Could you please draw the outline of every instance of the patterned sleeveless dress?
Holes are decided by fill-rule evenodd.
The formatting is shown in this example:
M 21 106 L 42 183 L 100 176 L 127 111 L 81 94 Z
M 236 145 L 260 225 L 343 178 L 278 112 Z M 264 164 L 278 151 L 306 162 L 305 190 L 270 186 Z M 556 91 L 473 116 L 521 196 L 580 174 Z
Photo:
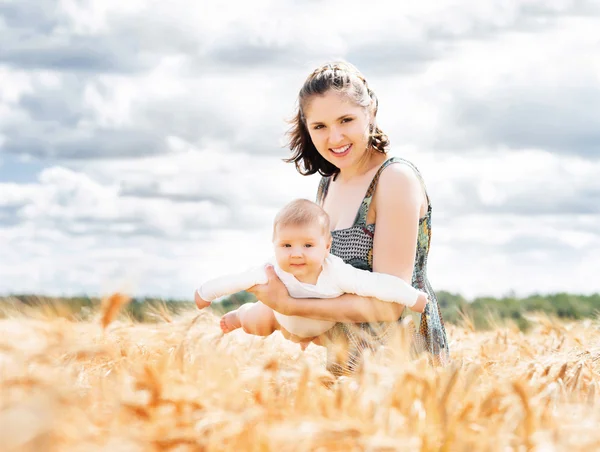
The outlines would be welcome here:
M 434 292 L 427 278 L 426 266 L 431 237 L 431 205 L 427 195 L 428 211 L 419 221 L 419 225 L 415 264 L 412 279 L 412 286 L 427 293 L 430 300 L 422 314 L 418 331 L 414 335 L 414 348 L 419 351 L 428 351 L 435 364 L 444 365 L 449 361 L 448 343 L 441 312 Z M 356 324 L 338 323 L 327 333 L 327 369 L 337 376 L 354 372 L 360 365 L 362 352 L 366 349 L 373 350 L 384 343 L 393 329 L 402 319 L 404 313 L 397 322 L 360 323 Z M 374 177 L 361 204 L 352 227 L 345 229 L 332 231 L 332 241 L 331 252 L 356 268 L 372 271 L 373 257 L 373 240 L 375 232 L 375 224 L 366 224 L 369 209 L 381 172 L 392 163 L 408 164 L 418 176 L 425 190 L 424 181 L 415 166 L 408 161 L 397 157 L 392 157 L 384 162 Z M 323 205 L 332 177 L 323 177 L 320 182 L 316 200 L 319 205 Z M 345 344 L 343 353 L 334 345 Z

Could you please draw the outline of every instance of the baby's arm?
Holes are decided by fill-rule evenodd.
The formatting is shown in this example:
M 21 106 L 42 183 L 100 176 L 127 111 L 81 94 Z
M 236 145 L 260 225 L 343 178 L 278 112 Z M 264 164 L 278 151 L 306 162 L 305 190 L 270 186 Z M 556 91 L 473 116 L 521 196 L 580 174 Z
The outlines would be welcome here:
M 365 297 L 373 297 L 383 301 L 392 302 L 403 304 L 409 307 L 416 312 L 422 312 L 428 300 L 426 293 L 414 288 L 399 277 L 383 273 L 370 272 L 366 270 L 358 269 L 346 263 L 335 266 L 338 285 L 343 292 L 352 293 Z
M 196 291 L 200 298 L 207 302 L 211 302 L 220 297 L 248 289 L 253 286 L 259 284 L 265 284 L 267 281 L 267 277 L 263 267 L 256 267 L 247 271 L 223 276 L 210 280 L 201 285 Z

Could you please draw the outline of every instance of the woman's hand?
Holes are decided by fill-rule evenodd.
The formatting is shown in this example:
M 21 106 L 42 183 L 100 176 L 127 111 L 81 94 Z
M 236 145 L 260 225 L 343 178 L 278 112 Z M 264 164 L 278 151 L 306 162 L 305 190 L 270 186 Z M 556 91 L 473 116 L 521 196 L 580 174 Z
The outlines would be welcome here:
M 268 279 L 267 283 L 253 286 L 246 291 L 255 295 L 258 300 L 275 311 L 285 315 L 295 315 L 291 312 L 293 305 L 293 300 L 290 296 L 286 287 L 276 274 L 272 265 L 267 265 L 265 269 Z
M 290 296 L 286 287 L 276 274 L 272 265 L 267 265 L 265 268 L 268 280 L 266 284 L 258 284 L 246 290 L 255 295 L 258 300 L 275 311 L 284 315 L 295 315 L 293 310 L 295 299 Z M 322 345 L 321 336 L 317 337 L 309 338 L 297 336 L 280 327 L 280 330 L 284 338 L 295 343 L 301 343 L 303 351 L 311 341 L 317 345 Z

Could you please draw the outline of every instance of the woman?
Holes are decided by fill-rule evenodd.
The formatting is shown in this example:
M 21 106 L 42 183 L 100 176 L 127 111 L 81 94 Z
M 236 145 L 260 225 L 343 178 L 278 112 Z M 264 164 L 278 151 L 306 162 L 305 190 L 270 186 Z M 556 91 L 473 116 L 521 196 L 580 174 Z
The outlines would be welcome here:
M 445 329 L 437 300 L 427 279 L 426 266 L 431 234 L 431 207 L 422 178 L 414 166 L 407 160 L 387 157 L 388 138 L 376 124 L 378 101 L 365 79 L 354 66 L 347 63 L 328 63 L 315 70 L 306 80 L 299 94 L 298 109 L 289 134 L 293 155 L 287 162 L 294 162 L 298 171 L 305 176 L 319 172 L 322 176 L 316 200 L 330 216 L 333 240 L 331 252 L 355 267 L 398 276 L 429 295 L 430 301 L 422 315 L 416 343 L 418 349 L 428 351 L 437 363 L 444 364 L 448 361 L 448 347 Z M 328 347 L 328 369 L 336 375 L 356 371 L 363 350 L 383 344 L 403 314 L 403 305 L 348 294 L 332 299 L 295 299 L 290 297 L 285 287 L 271 269 L 267 269 L 270 282 L 249 289 L 263 302 L 279 313 L 339 322 L 326 335 L 315 342 Z M 344 353 L 335 353 L 335 344 L 344 344 Z

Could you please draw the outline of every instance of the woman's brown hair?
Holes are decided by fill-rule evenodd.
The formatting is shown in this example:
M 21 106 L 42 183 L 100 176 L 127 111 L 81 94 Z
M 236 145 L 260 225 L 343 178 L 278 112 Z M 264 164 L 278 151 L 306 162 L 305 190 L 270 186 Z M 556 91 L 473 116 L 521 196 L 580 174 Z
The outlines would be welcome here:
M 339 173 L 339 169 L 322 157 L 314 146 L 307 127 L 304 113 L 304 109 L 312 96 L 324 94 L 330 90 L 334 90 L 344 93 L 358 105 L 372 110 L 374 121 L 378 107 L 378 100 L 374 92 L 369 88 L 365 78 L 354 66 L 346 62 L 326 63 L 311 73 L 305 81 L 298 95 L 298 105 L 296 114 L 290 122 L 291 127 L 288 133 L 288 141 L 289 147 L 293 154 L 286 162 L 293 162 L 300 173 L 304 175 L 310 175 L 317 172 L 324 176 L 331 176 Z M 370 130 L 368 147 L 377 152 L 385 153 L 390 141 L 380 128 L 372 124 Z

